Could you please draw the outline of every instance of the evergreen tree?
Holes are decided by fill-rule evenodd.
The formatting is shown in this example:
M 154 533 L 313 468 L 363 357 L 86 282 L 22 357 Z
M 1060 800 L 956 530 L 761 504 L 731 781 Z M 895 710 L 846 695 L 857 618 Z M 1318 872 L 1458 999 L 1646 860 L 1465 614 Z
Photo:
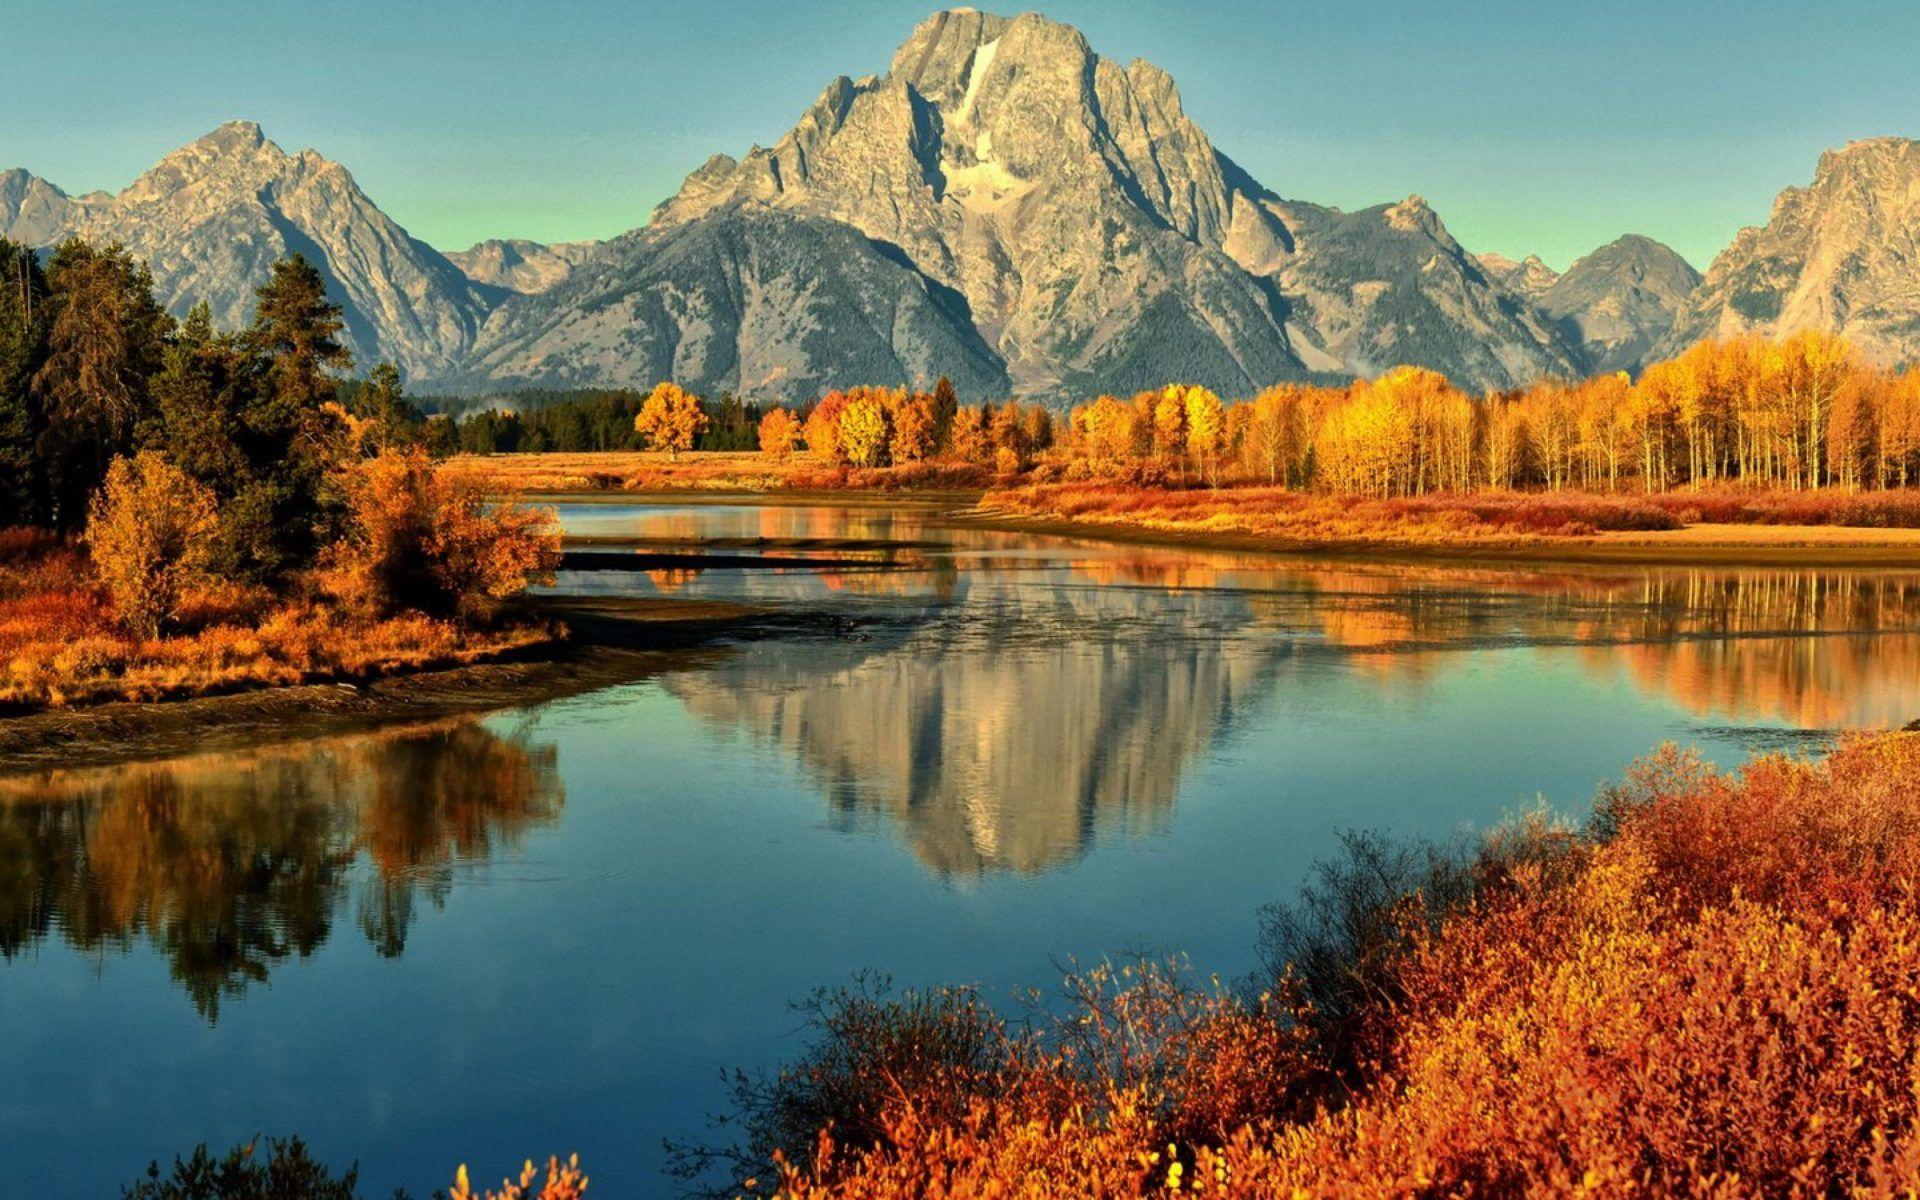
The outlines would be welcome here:
M 226 568 L 243 576 L 267 580 L 313 560 L 320 544 L 331 539 L 341 503 L 332 491 L 332 472 L 344 455 L 343 428 L 337 416 L 334 372 L 350 368 L 350 356 L 338 338 L 343 326 L 341 308 L 327 298 L 324 278 L 297 252 L 275 263 L 269 281 L 257 290 L 258 300 L 254 322 L 238 342 L 261 379 L 241 414 L 243 448 L 252 468 L 222 508 L 223 537 L 232 556 Z
M 44 356 L 48 305 L 46 281 L 30 249 L 0 237 L 0 527 L 38 523 L 48 519 L 43 504 L 44 475 L 37 446 L 41 426 L 29 385 Z
M 79 528 L 86 519 L 89 498 L 100 485 L 110 460 L 131 447 L 136 424 L 147 408 L 150 380 L 158 371 L 173 322 L 153 298 L 150 271 L 118 244 L 98 249 L 79 239 L 69 239 L 56 248 L 46 271 L 51 311 L 44 358 L 33 376 L 32 391 L 42 415 L 40 454 L 49 478 L 52 522 L 59 528 Z
M 363 448 L 370 453 L 411 447 L 420 441 L 424 417 L 418 408 L 407 400 L 399 369 L 391 362 L 381 362 L 372 369 L 367 380 L 345 385 L 348 412 L 368 425 Z

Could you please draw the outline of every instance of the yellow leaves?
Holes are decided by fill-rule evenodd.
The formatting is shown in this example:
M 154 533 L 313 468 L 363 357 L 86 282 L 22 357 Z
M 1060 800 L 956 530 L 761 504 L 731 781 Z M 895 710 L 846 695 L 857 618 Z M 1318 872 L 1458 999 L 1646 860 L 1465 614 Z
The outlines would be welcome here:
M 149 637 L 157 635 L 163 624 L 173 618 L 187 588 L 205 580 L 217 523 L 214 494 L 153 451 L 143 451 L 132 458 L 115 458 L 90 508 L 87 540 L 95 568 L 129 629 Z
M 853 466 L 868 467 L 880 465 L 886 454 L 890 429 L 888 414 L 878 399 L 863 395 L 852 400 L 840 416 L 838 437 L 843 455 Z
M 773 407 L 764 414 L 758 426 L 758 444 L 762 455 L 775 462 L 785 462 L 790 458 L 802 432 L 802 423 L 791 411 L 780 407 Z
M 457 1169 L 453 1188 L 448 1195 L 449 1200 L 580 1200 L 587 1191 L 590 1179 L 579 1170 L 578 1154 L 572 1154 L 563 1165 L 556 1156 L 548 1159 L 543 1172 L 531 1159 L 525 1161 L 518 1180 L 503 1180 L 499 1191 L 488 1190 L 477 1195 L 470 1188 L 467 1169 L 464 1163 Z M 538 1190 L 533 1189 L 537 1179 L 542 1181 Z
M 669 458 L 677 458 L 678 453 L 692 449 L 699 435 L 708 429 L 709 420 L 698 397 L 686 392 L 672 382 L 661 382 L 650 392 L 635 419 L 635 429 L 647 437 L 652 450 L 668 452 Z

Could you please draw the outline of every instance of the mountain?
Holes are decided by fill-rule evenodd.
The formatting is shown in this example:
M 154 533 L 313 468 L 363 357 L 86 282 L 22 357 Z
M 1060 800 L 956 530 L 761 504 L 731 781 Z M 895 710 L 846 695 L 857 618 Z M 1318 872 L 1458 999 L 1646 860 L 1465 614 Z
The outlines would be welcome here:
M 577 265 L 590 256 L 602 243 L 589 241 L 545 244 L 525 239 L 487 239 L 463 251 L 448 252 L 445 257 L 470 280 L 477 284 L 525 294 L 545 291 L 565 279 Z
M 928 385 L 944 373 L 968 396 L 1005 395 L 1009 384 L 999 360 L 968 320 L 965 304 L 847 225 L 810 216 L 753 207 L 734 209 L 697 222 L 642 228 L 605 244 L 544 293 L 509 298 L 490 318 L 460 386 L 578 386 L 620 384 L 644 387 L 666 378 L 707 394 L 730 390 L 796 401 L 857 380 Z
M 1873 361 L 1890 364 L 1920 360 L 1920 142 L 1890 137 L 1853 142 L 1822 154 L 1810 186 L 1781 191 L 1765 227 L 1743 229 L 1712 264 L 1702 284 L 1681 313 L 1662 351 L 1672 353 L 1699 339 L 1750 333 L 1781 334 L 1808 329 L 1830 330 L 1847 336 Z
M 670 318 L 675 330 L 695 329 L 700 371 L 733 387 L 751 385 L 731 364 L 770 358 L 763 386 L 793 397 L 800 378 L 852 382 L 878 361 L 868 340 L 845 356 L 812 323 L 820 292 L 846 292 L 845 269 L 879 283 L 878 255 L 898 277 L 874 293 L 884 304 L 914 297 L 904 309 L 841 316 L 841 325 L 890 332 L 891 361 L 908 374 L 874 382 L 927 382 L 911 374 L 919 348 L 960 336 L 966 325 L 986 357 L 954 367 L 986 385 L 1002 375 L 1016 394 L 1044 399 L 1151 387 L 1177 376 L 1240 395 L 1279 379 L 1363 375 L 1409 360 L 1437 368 L 1472 386 L 1506 386 L 1577 370 L 1579 350 L 1552 321 L 1494 283 L 1419 197 L 1354 213 L 1279 198 L 1219 152 L 1186 113 L 1171 77 L 1145 60 L 1123 65 L 1095 54 L 1077 30 L 1031 13 L 1015 18 L 957 9 L 932 16 L 898 49 L 885 76 L 835 79 L 774 146 L 707 160 L 654 215 L 646 235 L 629 235 L 590 275 L 502 305 L 481 335 L 481 370 L 490 378 L 539 383 L 571 378 L 589 361 L 617 382 L 643 381 L 676 333 L 656 327 L 613 332 L 605 317 L 624 277 L 667 287 L 654 258 L 683 244 L 670 230 L 727 244 L 747 229 L 754 247 L 778 259 L 778 274 L 751 258 L 729 265 L 741 294 L 693 293 Z M 746 296 L 793 293 L 806 317 L 761 302 L 753 326 L 737 324 Z M 867 249 L 845 262 L 824 243 Z
M 251 318 L 255 288 L 267 280 L 271 264 L 292 251 L 302 252 L 319 268 L 345 313 L 345 339 L 362 369 L 382 359 L 395 361 L 410 376 L 430 377 L 450 374 L 462 363 L 483 318 L 504 292 L 473 283 L 440 253 L 413 238 L 369 201 L 345 168 L 309 149 L 289 156 L 250 122 L 232 122 L 171 153 L 116 196 L 72 199 L 17 171 L 3 178 L 0 212 L 24 239 L 43 246 L 73 232 L 97 241 L 119 241 L 150 264 L 161 301 L 179 315 L 201 300 L 208 301 L 217 324 L 235 328 Z
M 1529 255 L 1519 262 L 1498 253 L 1488 252 L 1475 256 L 1483 271 L 1492 281 L 1517 295 L 1533 299 L 1547 291 L 1560 276 L 1536 255 Z
M 835 78 L 774 145 L 707 159 L 641 228 L 604 243 L 491 240 L 447 256 L 416 240 L 375 206 L 342 166 L 308 150 L 289 156 L 249 122 L 233 122 L 172 153 L 121 193 L 74 196 L 23 170 L 0 172 L 0 235 L 43 247 L 70 233 L 121 242 L 150 262 L 162 300 L 177 313 L 206 298 L 223 325 L 243 324 L 273 260 L 297 249 L 316 262 L 345 311 L 348 343 L 361 367 L 392 359 L 418 388 L 479 391 L 505 386 L 648 385 L 668 377 L 695 388 L 794 402 L 851 383 L 927 386 L 944 373 L 968 400 L 1013 395 L 1052 402 L 1188 380 L 1237 396 L 1281 380 L 1341 381 L 1412 362 L 1476 389 L 1639 367 L 1704 337 L 1813 328 L 1839 330 L 1883 363 L 1920 358 L 1920 148 L 1897 137 L 1857 142 L 1823 156 L 1811 186 L 1783 191 L 1765 228 L 1743 230 L 1703 279 L 1670 248 L 1633 235 L 1599 248 L 1558 276 L 1539 259 L 1470 254 L 1420 196 L 1350 212 L 1285 197 L 1254 179 L 1208 140 L 1166 72 L 1141 59 L 1124 65 L 1096 54 L 1077 30 L 1032 13 L 1011 18 L 957 8 L 920 23 L 881 75 Z
M 1673 332 L 1677 316 L 1701 281 L 1700 274 L 1673 249 L 1641 235 L 1627 235 L 1579 259 L 1535 296 L 1535 302 L 1581 345 L 1587 373 L 1636 372 L 1652 360 L 1653 350 Z
M 18 168 L 0 172 L 0 236 L 30 247 L 41 247 L 49 244 L 90 209 L 104 203 L 108 198 L 105 193 L 94 193 L 78 198 L 71 197 L 58 187 L 24 170 Z

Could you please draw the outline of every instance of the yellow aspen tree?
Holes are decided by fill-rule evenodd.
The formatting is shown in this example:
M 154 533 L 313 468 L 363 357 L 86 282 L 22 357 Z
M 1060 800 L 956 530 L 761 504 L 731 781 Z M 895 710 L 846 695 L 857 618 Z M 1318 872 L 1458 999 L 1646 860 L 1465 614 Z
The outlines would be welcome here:
M 646 436 L 652 449 L 666 452 L 670 460 L 676 460 L 679 452 L 691 450 L 700 434 L 708 428 L 709 420 L 698 398 L 670 381 L 657 384 L 647 397 L 635 419 L 635 430 Z
M 780 407 L 769 409 L 758 424 L 758 444 L 762 455 L 776 462 L 784 462 L 790 459 L 802 430 L 801 422 L 790 410 Z

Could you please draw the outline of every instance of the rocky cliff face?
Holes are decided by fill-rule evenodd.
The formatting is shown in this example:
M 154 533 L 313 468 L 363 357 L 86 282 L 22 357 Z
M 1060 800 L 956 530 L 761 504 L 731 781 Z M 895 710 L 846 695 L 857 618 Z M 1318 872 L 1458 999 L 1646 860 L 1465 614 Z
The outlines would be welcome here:
M 1480 268 L 1492 282 L 1519 296 L 1536 299 L 1551 287 L 1560 276 L 1536 255 L 1529 255 L 1519 262 L 1498 253 L 1487 252 L 1476 256 Z
M 1822 155 L 1810 187 L 1785 189 L 1776 200 L 1767 226 L 1742 230 L 1712 264 L 1701 286 L 1684 308 L 1661 350 L 1670 354 L 1699 339 L 1753 332 L 1780 334 L 1806 329 L 1835 330 L 1852 340 L 1870 359 L 1887 364 L 1920 361 L 1920 144 L 1900 137 L 1857 141 Z
M 58 187 L 22 169 L 0 171 L 0 236 L 33 248 L 49 245 L 90 211 L 111 199 L 104 193 L 94 193 L 78 198 L 71 197 Z
M 762 397 L 797 400 L 858 381 L 928 387 L 943 373 L 967 396 L 1005 395 L 1009 385 L 1000 362 L 968 320 L 964 301 L 903 264 L 898 253 L 876 244 L 843 223 L 754 206 L 728 210 L 701 221 L 645 228 L 607 243 L 545 293 L 511 299 L 494 313 L 483 331 L 467 373 L 452 383 L 471 388 L 495 384 L 554 386 L 619 385 L 646 387 L 668 378 L 709 395 L 727 389 Z
M 466 277 L 477 284 L 522 294 L 533 294 L 547 290 L 567 278 L 574 268 L 600 247 L 601 243 L 588 241 L 546 244 L 524 239 L 488 239 L 462 251 L 450 252 L 446 256 Z
M 175 151 L 117 195 L 68 200 L 64 208 L 28 187 L 24 204 L 0 201 L 0 207 L 36 246 L 73 232 L 98 241 L 119 241 L 150 264 L 161 301 L 178 315 L 205 299 L 218 324 L 235 328 L 251 318 L 255 288 L 266 281 L 273 261 L 298 250 L 318 266 L 345 313 L 346 339 L 360 367 L 391 359 L 412 377 L 435 377 L 452 373 L 462 362 L 484 315 L 499 299 L 499 291 L 476 285 L 436 251 L 411 237 L 368 199 L 344 168 L 310 150 L 289 156 L 250 122 L 232 122 Z
M 1627 235 L 1581 258 L 1534 298 L 1541 309 L 1557 321 L 1580 346 L 1588 373 L 1636 372 L 1652 360 L 1656 347 L 1672 333 L 1677 316 L 1700 282 L 1702 276 L 1670 247 L 1639 235 Z
M 1012 18 L 958 9 L 934 15 L 899 49 L 886 76 L 836 80 L 775 146 L 708 160 L 654 216 L 655 226 L 689 225 L 753 205 L 849 224 L 965 303 L 969 318 L 1021 394 L 1043 397 L 1153 386 L 1177 375 L 1238 395 L 1278 379 L 1364 373 L 1407 360 L 1436 366 L 1472 385 L 1505 385 L 1577 369 L 1575 351 L 1553 325 L 1494 285 L 1419 199 L 1352 214 L 1277 198 L 1219 152 L 1186 113 L 1171 77 L 1147 61 L 1123 65 L 1095 54 L 1078 31 L 1033 14 Z

